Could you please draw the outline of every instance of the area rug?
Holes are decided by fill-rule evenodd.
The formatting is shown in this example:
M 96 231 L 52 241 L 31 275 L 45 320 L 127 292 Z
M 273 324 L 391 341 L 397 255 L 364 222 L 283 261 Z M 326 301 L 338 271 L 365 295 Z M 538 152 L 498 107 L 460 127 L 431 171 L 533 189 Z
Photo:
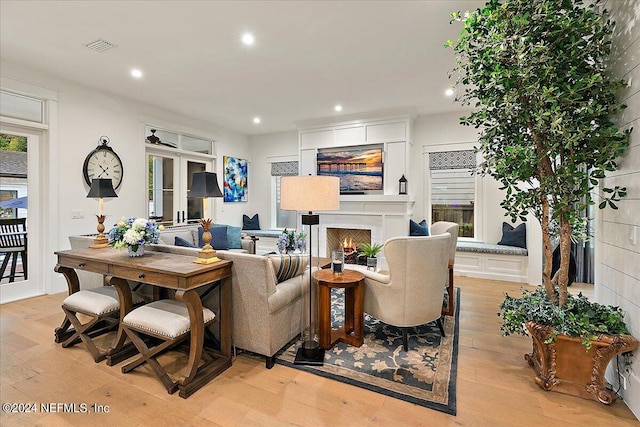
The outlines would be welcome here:
M 325 352 L 324 366 L 294 365 L 296 351 L 300 345 L 299 341 L 293 342 L 277 355 L 276 363 L 302 370 L 360 387 L 389 396 L 453 415 L 456 415 L 456 387 L 458 344 L 458 325 L 460 289 L 456 288 L 456 311 L 454 316 L 444 316 L 445 338 L 441 336 L 438 326 L 434 323 L 413 328 L 409 336 L 409 352 L 404 352 L 402 346 L 402 334 L 398 328 L 385 324 L 365 313 L 365 331 L 364 343 L 360 348 L 340 343 Z M 344 289 L 332 289 L 332 314 L 334 327 L 342 326 L 344 319 Z

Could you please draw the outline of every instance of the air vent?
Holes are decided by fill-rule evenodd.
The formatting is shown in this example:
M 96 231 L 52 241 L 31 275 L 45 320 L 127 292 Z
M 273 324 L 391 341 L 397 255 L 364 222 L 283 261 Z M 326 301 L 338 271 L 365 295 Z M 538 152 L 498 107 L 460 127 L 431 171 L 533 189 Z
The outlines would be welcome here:
M 85 45 L 87 47 L 91 49 L 99 52 L 103 52 L 112 48 L 118 47 L 117 46 L 107 41 L 102 39 L 98 39 L 98 40 L 92 42 Z

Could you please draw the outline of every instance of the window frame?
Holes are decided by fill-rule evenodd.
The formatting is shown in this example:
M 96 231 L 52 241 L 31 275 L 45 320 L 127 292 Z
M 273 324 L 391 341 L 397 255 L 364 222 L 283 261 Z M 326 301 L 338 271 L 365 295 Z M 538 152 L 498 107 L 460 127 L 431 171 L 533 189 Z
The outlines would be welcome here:
M 447 152 L 471 150 L 475 150 L 475 142 L 461 142 L 457 143 L 427 145 L 423 146 L 424 196 L 424 201 L 423 212 L 428 224 L 432 224 L 431 178 L 429 154 L 437 152 Z M 482 242 L 484 235 L 483 206 L 483 192 L 482 177 L 475 173 L 474 178 L 474 224 L 474 237 L 459 237 L 458 240 L 463 241 L 475 241 Z M 476 153 L 476 165 L 480 164 L 482 159 L 480 152 Z
M 169 129 L 165 127 L 152 125 L 144 123 L 145 170 L 148 171 L 148 164 L 149 156 L 156 156 L 173 160 L 173 192 L 174 196 L 172 218 L 176 212 L 183 212 L 184 221 L 179 217 L 172 220 L 170 225 L 185 224 L 196 220 L 187 218 L 184 213 L 189 211 L 187 195 L 189 178 L 186 171 L 188 162 L 204 163 L 206 171 L 212 172 L 216 170 L 216 140 L 209 137 L 199 136 L 191 132 L 185 132 Z M 146 139 L 149 135 L 151 128 L 164 132 L 175 134 L 177 138 L 177 147 L 149 143 Z M 211 142 L 210 150 L 212 154 L 208 154 L 182 149 L 183 138 L 196 139 Z M 149 216 L 149 181 L 145 178 L 145 195 L 146 201 L 145 205 L 146 215 Z M 207 207 L 204 217 L 211 217 L 215 209 L 215 201 Z M 166 220 L 162 223 L 169 224 Z
M 281 229 L 286 227 L 277 225 L 278 211 L 278 207 L 277 203 L 278 197 L 278 176 L 270 175 L 271 180 L 270 187 L 270 200 L 269 202 L 270 218 L 269 224 L 271 229 Z M 298 156 L 274 156 L 272 157 L 268 157 L 269 171 L 271 171 L 272 163 L 293 162 L 298 162 L 298 173 L 300 173 L 300 165 Z M 296 222 L 290 228 L 297 228 L 297 213 L 293 215 Z

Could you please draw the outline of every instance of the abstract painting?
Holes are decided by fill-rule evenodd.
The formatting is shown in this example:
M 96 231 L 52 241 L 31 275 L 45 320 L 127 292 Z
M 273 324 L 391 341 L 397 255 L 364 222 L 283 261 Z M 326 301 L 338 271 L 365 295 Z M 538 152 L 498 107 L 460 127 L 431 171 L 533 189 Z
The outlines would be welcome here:
M 240 159 L 232 157 L 225 156 L 223 157 L 224 167 L 224 202 L 246 202 L 248 199 L 248 186 L 247 182 L 248 176 L 248 161 L 244 159 Z

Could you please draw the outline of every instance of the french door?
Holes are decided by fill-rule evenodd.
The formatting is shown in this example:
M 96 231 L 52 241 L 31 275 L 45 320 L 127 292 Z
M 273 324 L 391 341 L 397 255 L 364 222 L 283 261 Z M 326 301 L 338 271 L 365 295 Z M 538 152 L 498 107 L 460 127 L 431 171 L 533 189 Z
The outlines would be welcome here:
M 40 199 L 42 192 L 42 184 L 40 180 L 39 165 L 43 140 L 41 131 L 35 129 L 25 128 L 0 123 L 0 133 L 2 137 L 2 145 L 0 149 L 0 156 L 12 159 L 13 173 L 0 175 L 0 218 L 26 218 L 26 234 L 24 241 L 26 248 L 26 255 L 25 259 L 0 252 L 0 266 L 7 259 L 6 268 L 0 281 L 0 304 L 44 294 L 44 283 L 42 269 L 42 247 L 41 234 L 42 224 L 45 218 L 40 205 Z M 15 275 L 11 276 L 15 267 Z
M 196 156 L 183 155 L 168 153 L 161 150 L 147 150 L 147 161 L 149 170 L 148 193 L 148 217 L 166 225 L 170 225 L 194 222 L 208 214 L 203 211 L 203 203 L 201 199 L 187 198 L 188 190 L 191 186 L 193 173 L 213 170 L 213 162 L 209 159 L 201 159 Z

